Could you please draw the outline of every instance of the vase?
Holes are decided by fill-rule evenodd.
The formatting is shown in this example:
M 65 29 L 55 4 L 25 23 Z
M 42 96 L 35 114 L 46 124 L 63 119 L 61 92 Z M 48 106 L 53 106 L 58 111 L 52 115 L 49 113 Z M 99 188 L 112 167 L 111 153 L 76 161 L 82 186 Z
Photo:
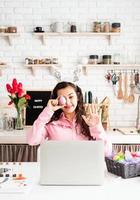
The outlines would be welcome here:
M 23 111 L 22 109 L 17 109 L 17 116 L 15 122 L 15 129 L 18 130 L 23 130 L 24 128 L 24 124 Z

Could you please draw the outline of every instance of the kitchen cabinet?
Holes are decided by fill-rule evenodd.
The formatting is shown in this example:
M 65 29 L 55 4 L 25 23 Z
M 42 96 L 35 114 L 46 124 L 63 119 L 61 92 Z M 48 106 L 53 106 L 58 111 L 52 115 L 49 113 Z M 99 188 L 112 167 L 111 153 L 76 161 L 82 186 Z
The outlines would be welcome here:
M 37 152 L 38 146 L 30 146 L 27 144 L 8 144 L 4 143 L 6 144 L 0 144 L 0 162 L 36 162 L 37 160 Z
M 0 33 L 0 37 L 1 37 L 5 38 L 8 42 L 10 46 L 13 44 L 13 37 L 16 37 L 20 35 L 19 33 Z
M 38 146 L 31 146 L 27 144 L 26 137 L 26 129 L 27 131 L 26 127 L 24 130 L 20 130 L 6 131 L 0 132 L 0 162 L 36 162 L 37 160 L 37 154 Z
M 98 33 L 94 32 L 73 32 L 75 33 L 69 32 L 64 32 L 60 33 L 54 32 L 48 32 L 38 33 L 40 32 L 36 33 L 34 31 L 33 35 L 39 37 L 41 39 L 42 43 L 42 44 L 46 44 L 46 39 L 50 37 L 87 37 L 85 38 L 90 37 L 98 36 L 101 37 L 103 36 L 106 37 L 109 43 L 110 44 L 111 44 L 111 40 L 113 36 L 119 36 L 120 34 L 121 33 L 117 33 L 109 32 L 110 33 L 102 32 Z
M 125 151 L 126 149 L 132 151 L 132 152 L 136 151 L 140 151 L 140 135 L 138 132 L 137 134 L 136 128 L 132 127 L 126 127 L 125 130 L 126 130 L 126 134 L 123 134 L 123 131 L 122 133 L 116 130 L 117 131 L 111 131 L 113 130 L 108 131 L 107 134 L 112 143 L 113 150 L 118 152 L 119 151 Z M 130 130 L 134 130 L 133 132 Z

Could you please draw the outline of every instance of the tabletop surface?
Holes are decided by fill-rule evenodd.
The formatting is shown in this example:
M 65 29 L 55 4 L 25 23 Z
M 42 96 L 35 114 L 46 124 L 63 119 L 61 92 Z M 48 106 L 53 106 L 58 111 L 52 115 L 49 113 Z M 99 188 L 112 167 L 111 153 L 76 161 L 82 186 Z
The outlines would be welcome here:
M 94 200 L 99 199 L 133 199 L 136 197 L 138 198 L 139 197 L 140 185 L 140 177 L 125 179 L 109 173 L 105 170 L 105 177 L 104 184 L 101 186 L 41 186 L 39 183 L 39 163 L 22 163 L 18 169 L 22 172 L 23 176 L 27 178 L 26 181 L 27 185 L 26 186 L 27 190 L 25 190 L 20 187 L 20 191 L 19 193 L 17 189 L 11 193 L 8 192 L 10 191 L 8 187 L 3 191 L 7 191 L 3 193 L 2 192 L 2 188 L 0 188 L 0 199 L 5 200 L 9 200 L 9 198 L 14 200 L 19 199 L 26 199 L 31 200 L 42 199 L 52 200 L 75 199 L 85 200 L 86 199 L 90 200 L 90 199 Z M 16 163 L 13 167 L 17 169 L 18 163 Z M 9 188 L 11 188 L 13 184 L 10 184 Z M 12 166 L 13 164 L 11 163 L 12 164 L 8 166 Z

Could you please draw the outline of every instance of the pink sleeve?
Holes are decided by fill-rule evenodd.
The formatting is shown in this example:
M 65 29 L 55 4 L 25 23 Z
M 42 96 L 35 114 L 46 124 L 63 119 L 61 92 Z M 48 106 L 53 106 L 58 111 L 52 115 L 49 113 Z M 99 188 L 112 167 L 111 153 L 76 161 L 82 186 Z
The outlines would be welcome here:
M 41 144 L 48 135 L 46 127 L 46 122 L 47 124 L 50 120 L 54 112 L 49 109 L 49 107 L 45 107 L 44 110 L 43 110 L 35 121 L 33 125 L 27 132 L 27 143 L 30 145 L 36 145 Z
M 105 156 L 108 156 L 112 154 L 112 144 L 108 137 L 107 138 L 106 132 L 105 132 L 103 127 L 101 123 L 97 124 L 99 125 L 93 127 L 89 127 L 91 136 L 94 138 L 98 139 L 97 140 L 99 139 L 100 141 L 100 139 L 104 141 L 105 147 Z

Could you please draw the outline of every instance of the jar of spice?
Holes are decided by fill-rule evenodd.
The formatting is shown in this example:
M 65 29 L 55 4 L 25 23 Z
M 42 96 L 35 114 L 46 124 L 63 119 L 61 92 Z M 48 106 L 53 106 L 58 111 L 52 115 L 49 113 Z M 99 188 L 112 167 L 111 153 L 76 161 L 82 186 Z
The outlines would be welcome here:
M 96 32 L 101 32 L 101 22 L 94 22 L 94 27 L 93 31 Z
M 103 64 L 111 64 L 112 62 L 111 57 L 113 56 L 109 55 L 103 55 Z
M 103 32 L 110 32 L 110 23 L 108 22 L 104 22 L 103 27 Z
M 91 55 L 90 54 L 88 63 L 91 64 L 98 64 L 98 55 Z
M 120 32 L 121 24 L 119 23 L 112 23 L 112 32 Z

